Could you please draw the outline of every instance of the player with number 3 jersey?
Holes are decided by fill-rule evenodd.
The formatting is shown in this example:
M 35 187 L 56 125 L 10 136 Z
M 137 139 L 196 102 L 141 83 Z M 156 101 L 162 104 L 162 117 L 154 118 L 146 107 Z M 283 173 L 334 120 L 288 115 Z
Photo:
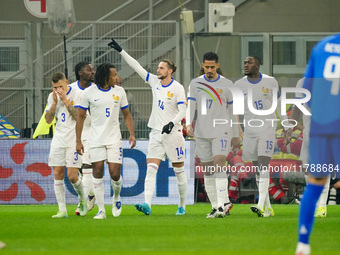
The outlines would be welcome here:
M 64 218 L 68 217 L 67 212 L 65 198 L 65 192 L 64 175 L 65 165 L 67 168 L 67 175 L 74 188 L 78 195 L 79 201 L 79 212 L 80 216 L 84 216 L 87 212 L 86 203 L 86 198 L 84 191 L 82 180 L 78 176 L 78 170 L 81 166 L 82 163 L 81 158 L 76 151 L 75 144 L 75 128 L 77 113 L 74 107 L 78 100 L 79 96 L 78 92 L 68 85 L 68 81 L 63 73 L 57 72 L 52 77 L 53 92 L 49 94 L 47 108 L 48 109 L 45 115 L 46 122 L 50 124 L 55 116 L 57 120 L 55 132 L 51 144 L 51 148 L 49 158 L 49 166 L 53 166 L 54 176 L 54 188 L 59 208 L 58 214 L 52 216 L 52 218 Z

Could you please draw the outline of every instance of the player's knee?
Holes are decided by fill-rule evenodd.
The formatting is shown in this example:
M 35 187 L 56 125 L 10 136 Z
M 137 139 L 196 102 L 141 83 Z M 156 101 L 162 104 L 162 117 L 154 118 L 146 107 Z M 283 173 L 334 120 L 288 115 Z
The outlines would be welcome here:
M 68 176 L 69 181 L 72 183 L 76 183 L 78 180 L 78 175 L 77 174 L 72 172 L 68 172 L 67 176 Z
M 114 174 L 110 174 L 112 180 L 117 181 L 119 181 L 120 177 L 120 173 L 112 173 Z

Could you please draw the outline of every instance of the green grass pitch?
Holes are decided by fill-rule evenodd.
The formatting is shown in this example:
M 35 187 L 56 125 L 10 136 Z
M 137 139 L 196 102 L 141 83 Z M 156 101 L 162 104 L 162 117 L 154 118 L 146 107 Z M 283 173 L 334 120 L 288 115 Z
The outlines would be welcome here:
M 0 205 L 0 240 L 6 243 L 7 247 L 0 250 L 0 254 L 93 254 L 155 254 L 253 254 L 269 255 L 294 254 L 297 236 L 298 205 L 274 205 L 275 216 L 270 218 L 259 218 L 249 210 L 250 205 L 234 205 L 230 216 L 220 219 L 206 219 L 205 215 L 211 210 L 209 203 L 200 203 L 193 205 L 187 206 L 187 216 L 174 216 L 178 206 L 172 205 L 152 205 L 152 215 L 148 216 L 136 211 L 133 205 L 123 205 L 122 215 L 115 219 L 111 213 L 112 206 L 106 206 L 107 220 L 94 220 L 93 216 L 97 213 L 97 207 L 84 217 L 74 216 L 75 205 L 68 205 L 69 219 L 52 219 L 51 216 L 57 212 L 57 205 L 34 205 L 20 206 Z M 340 232 L 340 206 L 328 206 L 328 218 L 316 219 L 311 239 L 313 255 L 324 254 L 339 254 Z

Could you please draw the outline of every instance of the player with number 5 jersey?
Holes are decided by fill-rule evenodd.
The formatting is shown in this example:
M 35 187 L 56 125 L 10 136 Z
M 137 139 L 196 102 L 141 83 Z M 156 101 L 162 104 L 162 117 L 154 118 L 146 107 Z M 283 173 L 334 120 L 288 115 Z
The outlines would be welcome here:
M 104 167 L 104 162 L 107 162 L 111 179 L 111 185 L 113 190 L 112 211 L 112 216 L 117 217 L 121 214 L 122 208 L 120 194 L 122 183 L 121 169 L 123 154 L 122 142 L 119 119 L 119 112 L 122 111 L 126 125 L 130 133 L 129 142 L 132 149 L 136 143 L 133 122 L 128 106 L 128 103 L 125 91 L 122 87 L 116 86 L 117 72 L 115 66 L 109 63 L 104 63 L 98 66 L 95 76 L 95 81 L 96 85 L 92 85 L 83 92 L 81 103 L 78 109 L 78 116 L 76 126 L 76 149 L 79 154 L 85 153 L 81 138 L 85 117 L 86 119 L 86 111 L 89 110 L 91 114 L 91 126 L 89 142 L 89 148 L 90 160 L 93 167 L 93 183 L 95 196 L 99 210 L 94 219 L 106 219 L 106 213 L 104 203 L 104 187 L 103 183 Z
M 184 170 L 185 148 L 185 141 L 182 134 L 181 120 L 185 117 L 186 105 L 186 100 L 184 88 L 181 84 L 174 80 L 171 75 L 175 72 L 177 67 L 170 59 L 163 59 L 158 65 L 156 76 L 148 72 L 133 58 L 126 52 L 121 47 L 114 39 L 107 45 L 118 51 L 130 67 L 134 69 L 144 81 L 149 84 L 153 95 L 152 111 L 149 120 L 148 125 L 151 129 L 149 137 L 149 143 L 147 155 L 147 172 L 145 182 L 145 202 L 142 204 L 135 204 L 137 210 L 147 215 L 151 215 L 151 205 L 152 197 L 154 193 L 156 185 L 156 176 L 161 160 L 164 160 L 166 155 L 172 164 L 177 178 L 180 200 L 176 215 L 182 215 L 186 214 L 185 207 L 185 202 L 187 190 L 187 178 Z

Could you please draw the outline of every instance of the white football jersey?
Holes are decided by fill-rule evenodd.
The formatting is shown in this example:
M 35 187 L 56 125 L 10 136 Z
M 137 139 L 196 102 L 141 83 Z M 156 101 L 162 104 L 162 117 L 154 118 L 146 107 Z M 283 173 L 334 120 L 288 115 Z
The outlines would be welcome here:
M 189 85 L 188 100 L 191 100 L 189 104 L 193 104 L 197 107 L 191 107 L 191 111 L 197 110 L 197 119 L 195 123 L 194 133 L 195 137 L 204 138 L 216 138 L 227 135 L 232 137 L 232 130 L 230 124 L 230 118 L 228 114 L 228 104 L 233 104 L 233 99 L 231 91 L 227 88 L 234 86 L 231 80 L 219 75 L 216 80 L 208 80 L 204 74 L 190 81 Z M 227 124 L 219 125 L 214 122 L 218 120 L 228 121 Z M 193 116 L 195 112 L 190 112 L 191 116 Z M 189 107 L 187 110 L 190 111 Z
M 184 87 L 178 82 L 172 78 L 172 80 L 169 85 L 164 86 L 161 84 L 161 80 L 156 77 L 158 76 L 148 73 L 146 78 L 146 82 L 148 82 L 151 88 L 153 96 L 153 102 L 152 109 L 148 124 L 148 127 L 161 131 L 163 130 L 163 126 L 167 124 L 174 119 L 178 112 L 178 105 L 186 102 L 185 93 Z M 174 123 L 175 124 L 174 128 L 182 129 L 180 122 Z
M 122 139 L 121 138 L 121 135 L 119 123 L 119 112 L 124 109 L 128 107 L 128 103 L 125 91 L 122 87 L 118 86 L 111 87 L 107 90 L 101 89 L 98 85 L 93 85 L 86 89 L 83 93 L 81 102 L 79 107 L 85 110 L 89 110 L 91 115 L 91 125 L 89 143 L 89 148 L 101 147 L 102 146 L 111 145 Z
M 75 136 L 75 128 L 76 120 L 72 118 L 72 117 L 62 101 L 60 99 L 58 95 L 58 102 L 56 108 L 55 114 L 56 120 L 55 132 L 50 146 L 61 147 L 68 147 L 75 146 L 76 137 Z M 72 87 L 68 86 L 69 90 L 67 93 L 67 98 L 70 103 L 74 106 L 78 102 L 79 98 L 79 94 Z M 53 92 L 51 92 L 48 97 L 47 104 L 47 110 L 49 110 L 53 103 Z
M 244 135 L 255 136 L 266 134 L 274 134 L 277 126 L 277 117 L 275 111 L 271 114 L 267 115 L 257 115 L 251 112 L 248 106 L 249 93 L 253 94 L 252 95 L 252 101 L 251 103 L 254 109 L 259 110 L 267 110 L 271 108 L 273 104 L 273 96 L 279 97 L 279 88 L 278 83 L 274 77 L 269 76 L 265 74 L 261 74 L 261 78 L 257 82 L 253 82 L 249 81 L 247 76 L 240 79 L 235 82 L 235 86 L 241 89 L 245 97 L 245 113 L 244 117 L 245 129 Z M 278 94 L 273 95 L 273 89 L 278 90 Z
M 88 110 L 86 113 L 86 118 L 85 118 L 82 132 L 81 139 L 83 141 L 88 139 L 90 134 L 91 120 L 91 116 Z M 75 105 L 76 108 L 80 106 L 79 105 L 81 101 L 82 95 L 86 88 L 82 88 L 79 84 L 79 81 L 77 81 L 69 85 L 75 90 L 78 91 L 79 98 L 77 104 L 78 105 Z M 89 87 L 93 84 L 91 83 L 90 83 Z

